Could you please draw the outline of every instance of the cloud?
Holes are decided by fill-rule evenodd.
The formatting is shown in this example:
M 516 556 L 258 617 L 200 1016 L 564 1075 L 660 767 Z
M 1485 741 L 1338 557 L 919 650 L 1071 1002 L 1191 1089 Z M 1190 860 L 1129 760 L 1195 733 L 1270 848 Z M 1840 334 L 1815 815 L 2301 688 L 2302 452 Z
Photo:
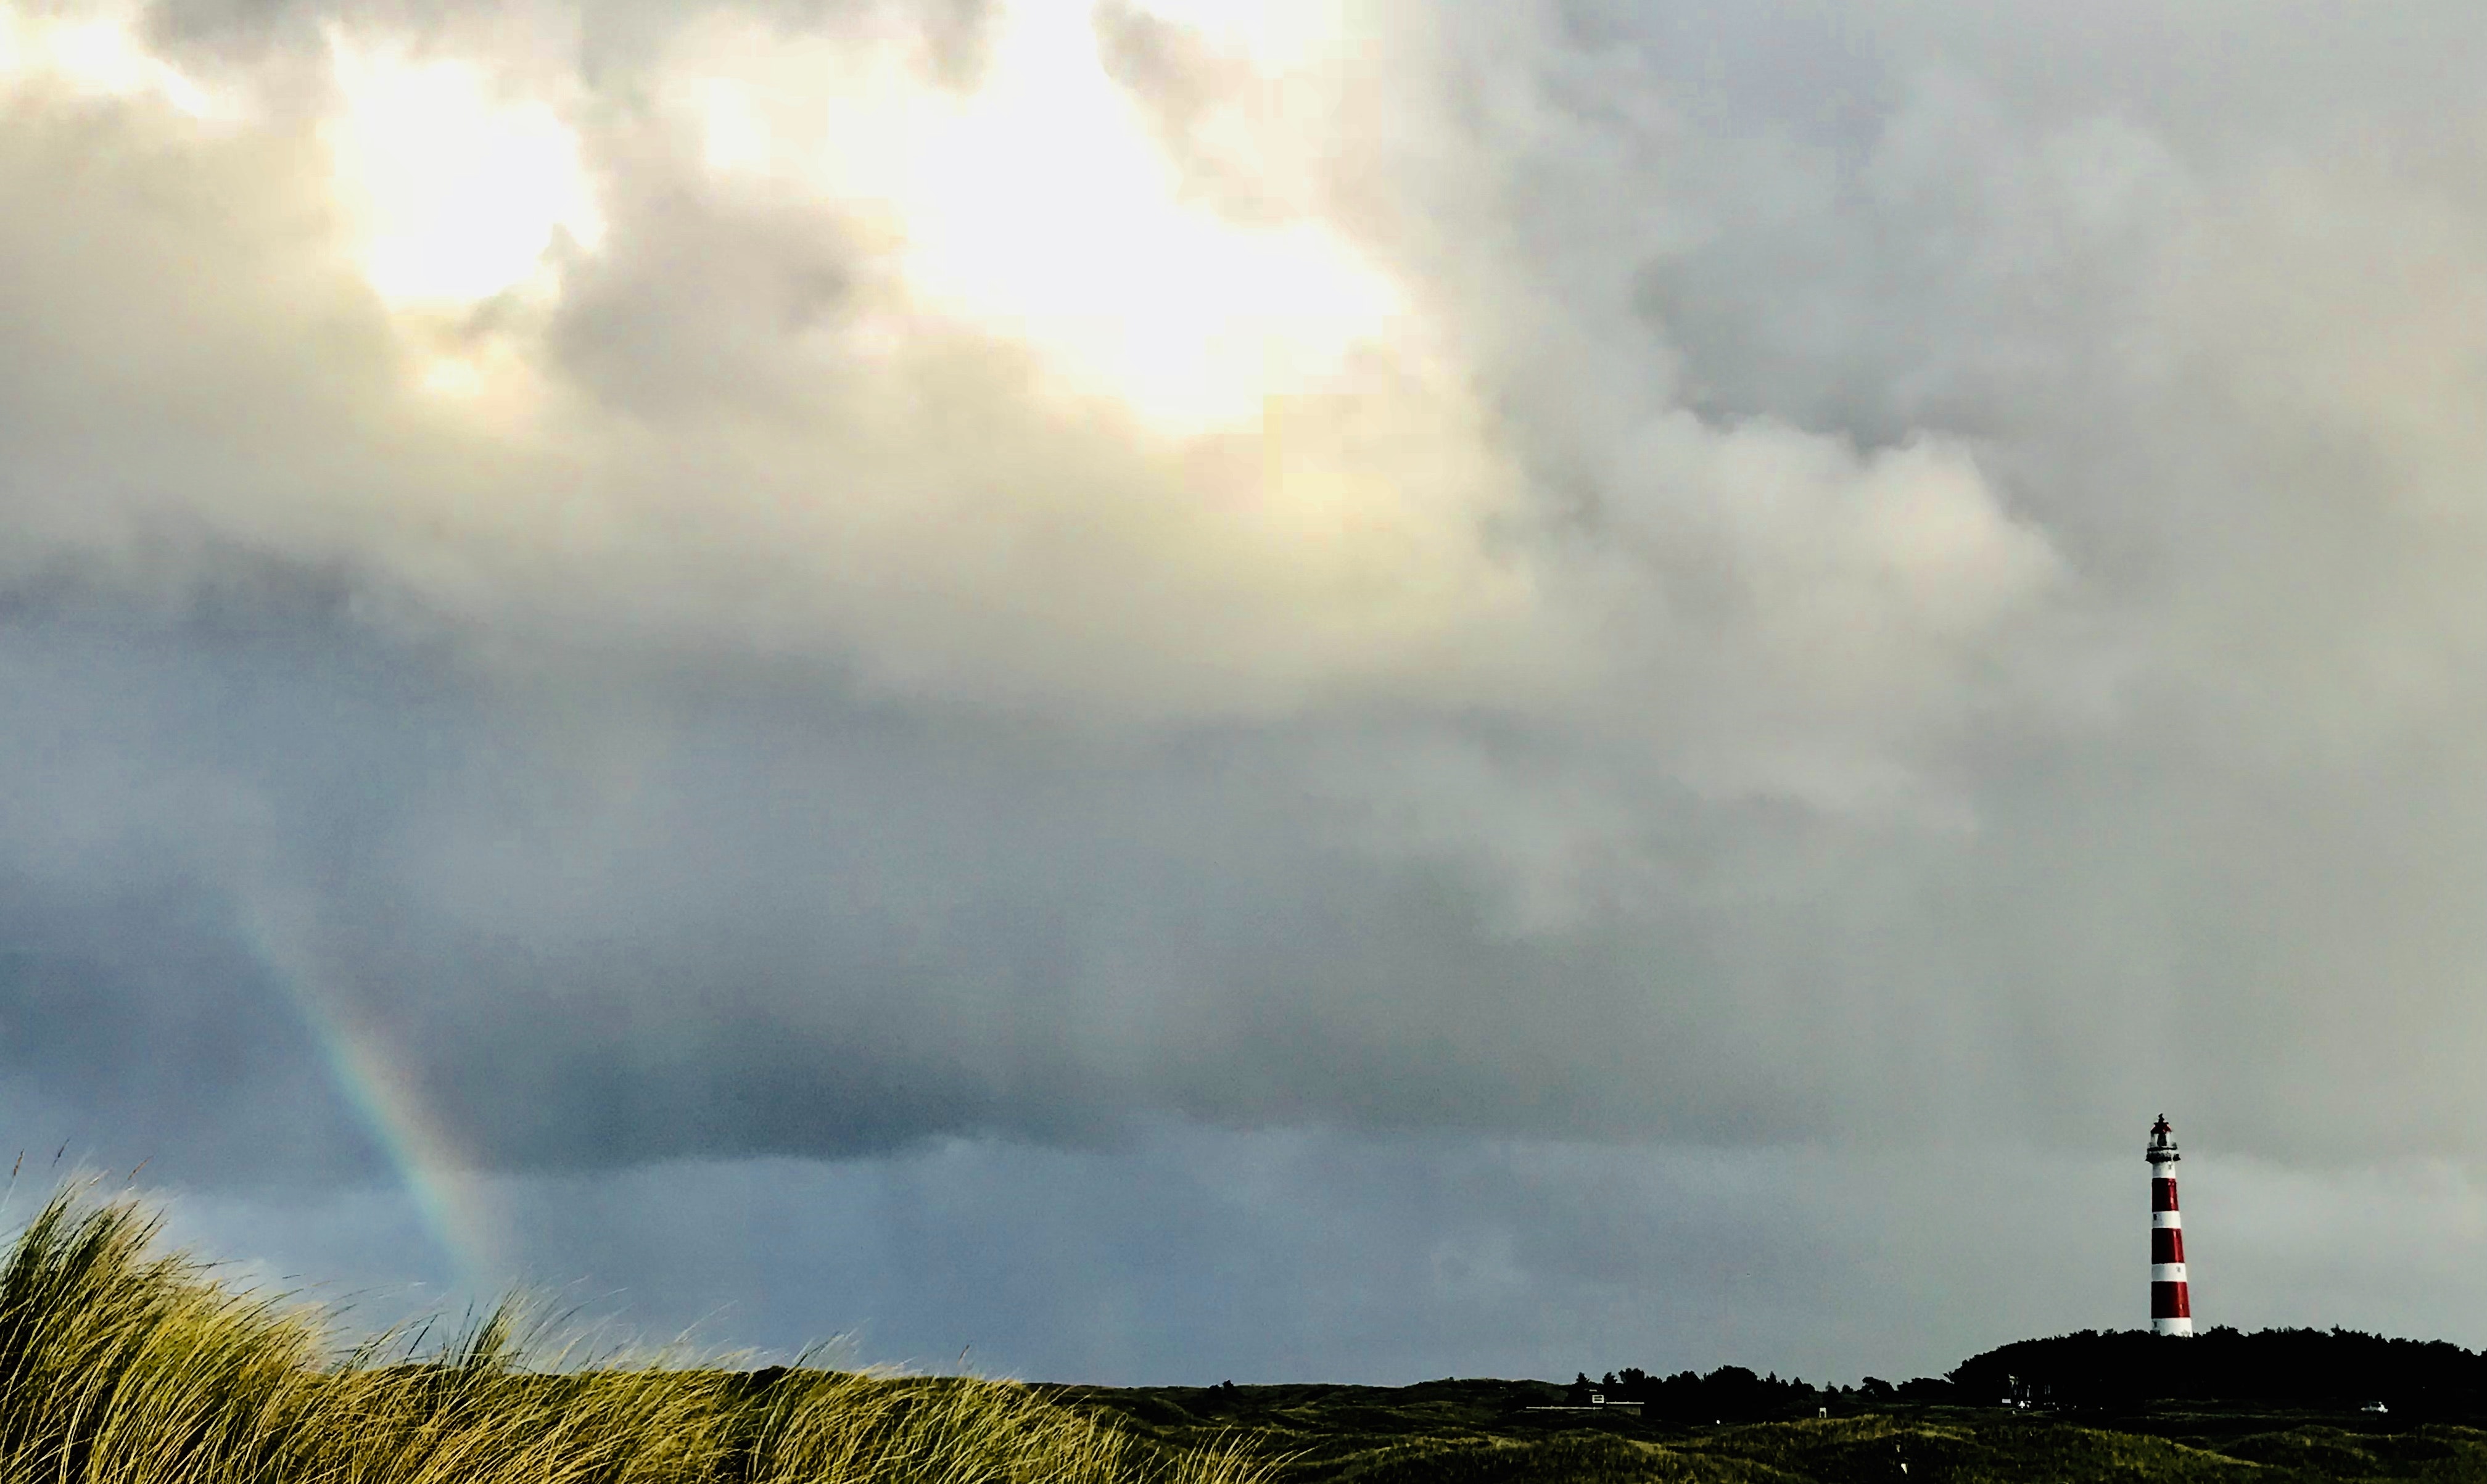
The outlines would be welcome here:
M 0 500 L 8 524 L 0 876 L 17 883 L 5 1012 L 22 1099 L 108 1152 L 171 1139 L 183 1179 L 371 1170 L 392 1138 L 495 1169 L 579 1172 L 667 1159 L 857 1157 L 969 1134 L 1099 1150 L 1156 1121 L 1678 1144 L 1894 1146 L 1999 1131 L 2049 1148 L 2115 1140 L 2141 1106 L 2274 1159 L 2353 1162 L 2379 1144 L 2476 1159 L 2477 635 L 2475 139 L 2381 83 L 2373 52 L 2310 21 L 2277 54 L 2186 70 L 2207 36 L 2180 26 L 2147 89 L 2099 42 L 2037 87 L 2055 21 L 1877 13 L 1791 30 L 1708 11 L 1374 6 L 1263 35 L 1226 35 L 1179 9 L 782 7 L 405 15 L 295 8 L 117 32 L 134 71 L 62 65 L 46 20 L 14 9 L 0 96 Z M 418 193 L 341 146 L 341 122 L 401 83 L 457 117 L 377 153 L 514 149 L 560 190 Z M 493 248 L 418 294 L 376 267 L 375 232 Z M 2337 106 L 2297 106 L 2334 43 L 2348 60 Z
M 230 540 L 361 569 L 422 610 L 547 642 L 630 626 L 649 643 L 807 654 L 901 689 L 976 704 L 1219 716 L 1369 695 L 1524 708 L 1600 674 L 1607 610 L 1574 587 L 1653 587 L 1656 574 L 1568 549 L 1484 395 L 1501 369 L 1453 346 L 1457 306 L 1420 306 L 1441 322 L 1386 323 L 1327 294 L 1388 294 L 1315 218 L 1241 223 L 1183 197 L 1081 29 L 1023 19 L 982 105 L 911 70 L 910 33 L 796 37 L 718 20 L 688 28 L 635 85 L 799 102 L 784 69 L 852 75 L 854 117 L 825 139 L 750 120 L 803 164 L 757 182 L 702 164 L 688 137 L 715 123 L 580 99 L 615 233 L 538 294 L 519 286 L 469 312 L 386 309 L 405 251 L 466 275 L 439 285 L 470 295 L 499 287 L 511 249 L 587 230 L 555 192 L 414 189 L 395 154 L 495 155 L 558 170 L 573 132 L 539 101 L 492 99 L 479 67 L 336 38 L 344 123 L 277 118 L 221 136 L 193 132 L 140 98 L 105 107 L 113 175 L 83 170 L 92 138 L 59 121 L 22 132 L 14 167 L 21 199 L 77 198 L 13 264 L 36 331 L 68 350 L 44 383 L 63 404 L 200 432 L 223 467 L 172 495 L 141 448 L 83 470 L 75 521 L 31 549 L 88 561 L 127 535 L 96 526 L 157 501 Z M 1671 557 L 1682 565 L 1855 564 L 1877 573 L 1847 599 L 1868 626 L 1898 621 L 1955 573 L 1914 570 L 1895 540 L 1942 541 L 1989 608 L 2044 572 L 2043 537 L 2014 524 L 1960 450 L 1863 461 L 1790 429 L 1708 428 L 1663 399 L 1619 406 L 1597 445 L 1638 461 L 1627 497 L 1699 527 Z M 995 195 L 1044 163 L 997 168 L 982 155 L 1013 126 L 1016 87 L 1038 116 L 1089 109 L 1088 132 L 1037 144 L 1085 163 L 1041 196 Z M 1770 458 L 1774 483 L 1868 488 L 1869 521 L 1798 532 L 1808 511 L 1738 510 L 1717 485 Z M 1277 378 L 1241 422 L 1204 380 L 1188 412 L 1159 396 L 1227 364 Z M 389 99 L 428 88 L 441 128 L 377 135 Z M 845 136 L 917 140 L 903 172 L 839 152 Z M 1239 320 L 1161 324 L 1183 305 L 1233 302 Z M 108 299 L 125 338 L 64 315 Z M 1311 317 L 1276 330 L 1263 289 Z M 1077 232 L 1041 249 L 1034 236 L 1059 210 Z M 181 244 L 184 272 L 126 243 Z M 1108 170 L 1093 156 L 1108 138 L 1136 154 Z M 102 458 L 90 434 L 58 455 Z

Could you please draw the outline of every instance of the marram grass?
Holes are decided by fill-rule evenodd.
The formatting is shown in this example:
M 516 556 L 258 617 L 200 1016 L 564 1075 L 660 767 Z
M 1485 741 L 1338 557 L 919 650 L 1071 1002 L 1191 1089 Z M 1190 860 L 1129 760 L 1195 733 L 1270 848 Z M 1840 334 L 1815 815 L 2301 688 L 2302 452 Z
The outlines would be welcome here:
M 1269 1469 L 1241 1446 L 1173 1447 L 1148 1441 L 1007 1383 L 799 1368 L 757 1374 L 615 1360 L 574 1367 L 531 1339 L 518 1308 L 504 1305 L 424 1356 L 417 1336 L 396 1333 L 341 1354 L 322 1311 L 224 1285 L 194 1260 L 159 1249 L 157 1219 L 132 1201 L 98 1202 L 66 1190 L 38 1212 L 0 1260 L 0 1482 L 20 1484 L 1263 1484 Z

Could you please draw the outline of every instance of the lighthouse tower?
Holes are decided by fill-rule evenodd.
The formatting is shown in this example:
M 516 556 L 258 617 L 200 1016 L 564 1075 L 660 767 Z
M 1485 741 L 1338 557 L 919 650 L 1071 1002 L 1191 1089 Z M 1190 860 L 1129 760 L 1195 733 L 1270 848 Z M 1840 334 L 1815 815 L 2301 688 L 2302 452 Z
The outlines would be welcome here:
M 2151 1169 L 2152 1218 L 2151 1225 L 2151 1330 L 2156 1334 L 2190 1335 L 2194 1334 L 2182 1229 L 2173 1166 L 2181 1159 L 2168 1120 L 2162 1114 L 2152 1128 L 2145 1155 Z

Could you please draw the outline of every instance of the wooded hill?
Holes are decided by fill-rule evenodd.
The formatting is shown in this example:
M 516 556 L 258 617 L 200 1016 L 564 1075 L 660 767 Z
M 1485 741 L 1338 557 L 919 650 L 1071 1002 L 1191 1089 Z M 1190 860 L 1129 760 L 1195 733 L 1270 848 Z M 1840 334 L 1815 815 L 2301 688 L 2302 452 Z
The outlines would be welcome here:
M 2487 1418 L 2487 1357 L 2446 1342 L 2400 1339 L 2343 1330 L 2282 1329 L 2246 1332 L 2220 1327 L 2188 1339 L 2153 1335 L 2146 1330 L 2088 1331 L 2015 1342 L 1972 1358 L 1947 1373 L 1956 1401 L 1990 1406 L 2018 1391 L 2039 1405 L 2078 1411 L 2123 1411 L 2153 1400 L 2214 1402 L 2350 1410 L 2380 1403 L 2389 1414 L 2417 1419 Z

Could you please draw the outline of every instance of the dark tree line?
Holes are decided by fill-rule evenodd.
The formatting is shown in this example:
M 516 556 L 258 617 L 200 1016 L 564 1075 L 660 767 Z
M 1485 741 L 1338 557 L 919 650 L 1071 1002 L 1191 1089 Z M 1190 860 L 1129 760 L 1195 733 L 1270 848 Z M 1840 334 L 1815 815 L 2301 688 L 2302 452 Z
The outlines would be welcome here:
M 2393 1414 L 2415 1417 L 2487 1417 L 2487 1357 L 2445 1342 L 2399 1339 L 2342 1330 L 2268 1330 L 2249 1333 L 2219 1327 L 2189 1339 L 2156 1336 L 2144 1330 L 2090 1331 L 2015 1342 L 1968 1359 L 1948 1374 L 1964 1403 L 1995 1405 L 2015 1389 L 2037 1404 L 2072 1410 L 2128 1410 L 2157 1399 L 2254 1403 L 2348 1409 L 2380 1403 Z
M 2399 1339 L 2342 1330 L 2267 1330 L 2250 1333 L 2220 1327 L 2182 1340 L 2141 1330 L 2091 1331 L 2018 1341 L 1969 1358 L 1941 1379 L 1921 1378 L 1894 1384 L 1869 1376 L 1854 1386 L 1820 1387 L 1730 1365 L 1701 1375 L 1689 1369 L 1667 1377 L 1629 1367 L 1595 1381 L 1581 1373 L 1565 1392 L 1578 1405 L 1600 1393 L 1608 1401 L 1641 1402 L 1645 1416 L 1680 1422 L 1748 1421 L 1809 1416 L 1820 1407 L 1909 1403 L 1993 1407 L 2023 1401 L 2036 1407 L 2068 1412 L 2127 1413 L 2166 1400 L 2352 1411 L 2379 1404 L 2395 1420 L 2462 1419 L 2487 1421 L 2487 1357 L 2446 1342 Z
M 1672 1376 L 1653 1376 L 1635 1367 L 1608 1373 L 1598 1383 L 1581 1374 L 1566 1391 L 1574 1403 L 1584 1402 L 1594 1392 L 1609 1400 L 1642 1403 L 1645 1416 L 1682 1422 L 1750 1421 L 1811 1415 L 1831 1394 L 1794 1378 L 1782 1382 L 1775 1374 L 1758 1375 L 1745 1367 L 1728 1365 L 1703 1375 L 1688 1370 Z

